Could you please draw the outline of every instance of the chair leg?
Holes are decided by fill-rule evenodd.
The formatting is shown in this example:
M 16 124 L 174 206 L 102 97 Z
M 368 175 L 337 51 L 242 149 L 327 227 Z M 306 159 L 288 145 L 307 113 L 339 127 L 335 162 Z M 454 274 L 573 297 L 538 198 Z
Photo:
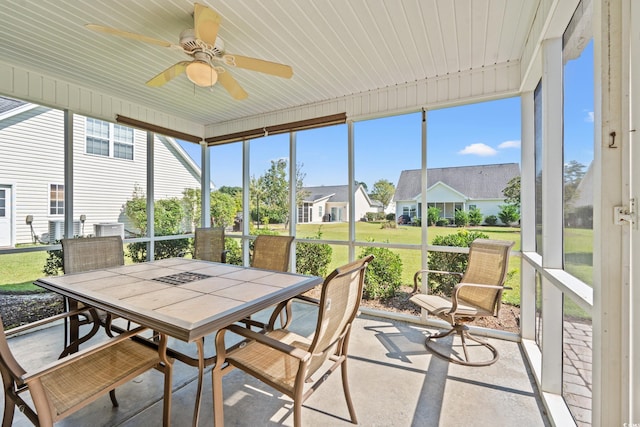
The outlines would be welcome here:
M 294 399 L 294 427 L 301 427 L 302 425 L 302 399 Z
M 450 362 L 466 366 L 488 366 L 494 363 L 499 359 L 499 355 L 497 349 L 486 341 L 475 337 L 470 334 L 466 325 L 462 324 L 457 324 L 451 329 L 444 332 L 427 336 L 425 343 L 426 348 L 435 355 Z M 433 341 L 437 339 L 445 337 L 454 333 L 457 333 L 460 337 L 462 344 L 464 356 L 464 360 L 456 358 L 442 352 L 433 346 Z M 491 351 L 493 358 L 488 360 L 480 361 L 472 361 L 469 356 L 466 344 L 466 339 L 472 340 Z
M 345 358 L 341 365 L 341 373 L 344 393 L 345 397 L 348 407 L 351 420 L 352 424 L 358 424 L 356 413 L 353 404 L 350 393 L 350 390 L 348 382 L 347 367 L 347 359 Z
M 119 404 L 116 398 L 115 389 L 114 390 L 110 390 L 109 394 L 112 404 L 114 407 L 118 407 L 119 405 Z
M 212 386 L 214 414 L 214 426 L 220 427 L 224 425 L 224 420 L 223 405 L 224 407 L 223 392 L 222 381 L 223 373 L 215 368 L 212 372 Z
M 4 403 L 4 409 L 3 414 L 2 427 L 11 427 L 14 416 L 15 410 L 15 402 L 9 397 L 7 392 L 5 392 Z

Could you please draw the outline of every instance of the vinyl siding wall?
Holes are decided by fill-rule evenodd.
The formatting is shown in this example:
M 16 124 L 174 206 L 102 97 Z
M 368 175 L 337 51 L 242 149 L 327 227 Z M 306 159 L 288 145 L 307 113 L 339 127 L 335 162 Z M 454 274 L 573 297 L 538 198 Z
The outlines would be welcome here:
M 31 110 L 12 116 L 0 122 L 0 149 L 2 165 L 0 172 L 0 183 L 13 183 L 15 194 L 15 215 L 16 243 L 31 243 L 30 228 L 25 222 L 26 215 L 34 215 L 33 227 L 37 235 L 49 232 L 49 220 L 63 220 L 63 215 L 49 215 L 49 184 L 64 184 L 64 132 L 63 111 L 37 107 Z M 86 153 L 85 117 L 75 115 L 74 121 L 74 218 L 77 222 L 82 214 L 86 215 L 84 234 L 93 234 L 95 223 L 126 222 L 122 210 L 125 202 L 131 198 L 136 185 L 146 193 L 146 164 L 147 152 L 145 132 L 134 130 L 134 159 L 130 160 L 96 155 Z M 200 188 L 199 172 L 187 167 L 185 161 L 177 159 L 175 150 L 165 137 L 156 137 L 155 149 L 156 199 L 170 197 L 181 197 L 184 188 Z M 129 229 L 130 225 L 125 223 L 125 228 Z

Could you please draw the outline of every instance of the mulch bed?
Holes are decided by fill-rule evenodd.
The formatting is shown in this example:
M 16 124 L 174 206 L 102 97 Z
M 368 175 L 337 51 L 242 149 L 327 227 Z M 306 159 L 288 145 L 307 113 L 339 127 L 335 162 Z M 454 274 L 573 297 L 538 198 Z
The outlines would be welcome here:
M 18 293 L 0 293 L 0 312 L 5 328 L 8 329 L 54 315 L 62 312 L 64 306 L 63 297 L 51 292 L 35 292 L 26 294 Z M 379 310 L 396 312 L 416 316 L 420 316 L 420 309 L 410 301 L 412 287 L 402 287 L 395 297 L 384 300 L 362 300 L 362 306 Z M 512 332 L 519 332 L 520 308 L 503 303 L 498 318 L 491 317 L 478 319 L 469 324 L 473 325 Z M 309 297 L 320 298 L 320 285 L 306 293 Z
M 35 292 L 31 293 L 0 293 L 0 313 L 5 329 L 9 329 L 15 327 L 48 317 L 62 312 L 64 308 L 64 301 L 62 296 L 51 292 Z

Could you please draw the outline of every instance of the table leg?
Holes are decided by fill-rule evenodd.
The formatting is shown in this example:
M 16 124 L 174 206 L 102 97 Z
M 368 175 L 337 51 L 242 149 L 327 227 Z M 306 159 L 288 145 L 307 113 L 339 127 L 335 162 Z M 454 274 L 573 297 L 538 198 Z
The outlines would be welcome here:
M 199 413 L 201 402 L 202 393 L 203 385 L 203 381 L 205 364 L 204 351 L 204 338 L 201 338 L 195 342 L 197 346 L 198 354 L 198 383 L 197 388 L 195 405 L 193 419 L 193 427 L 197 427 L 199 419 Z

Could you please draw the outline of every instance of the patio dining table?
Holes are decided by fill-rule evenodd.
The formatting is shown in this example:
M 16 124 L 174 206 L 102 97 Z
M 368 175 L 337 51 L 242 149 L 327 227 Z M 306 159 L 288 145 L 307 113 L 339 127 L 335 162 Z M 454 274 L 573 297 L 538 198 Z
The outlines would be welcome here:
M 322 283 L 321 277 L 279 272 L 205 261 L 180 258 L 173 258 L 163 260 L 38 279 L 35 284 L 91 306 L 108 312 L 151 329 L 156 332 L 186 342 L 196 344 L 198 356 L 195 358 L 169 348 L 168 355 L 198 368 L 198 384 L 193 417 L 193 426 L 198 424 L 204 369 L 215 362 L 215 356 L 206 357 L 204 351 L 204 337 L 273 305 L 285 301 Z

